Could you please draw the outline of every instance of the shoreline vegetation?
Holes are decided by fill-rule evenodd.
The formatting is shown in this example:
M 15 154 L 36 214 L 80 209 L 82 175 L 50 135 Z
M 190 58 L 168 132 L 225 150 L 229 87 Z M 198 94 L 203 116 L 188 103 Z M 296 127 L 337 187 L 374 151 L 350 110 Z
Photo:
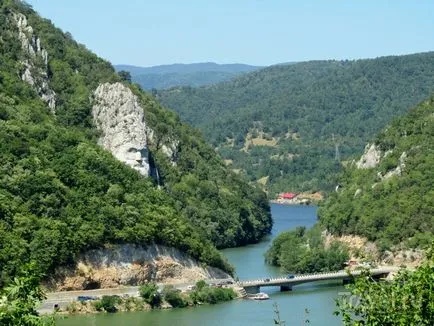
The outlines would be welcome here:
M 322 232 L 318 224 L 308 230 L 304 227 L 298 227 L 294 230 L 283 232 L 278 235 L 273 241 L 271 246 L 265 254 L 265 260 L 268 264 L 281 267 L 285 272 L 298 273 L 304 273 L 325 272 L 342 269 L 343 263 L 348 261 L 350 257 L 349 250 L 347 246 L 337 241 L 333 242 L 330 246 L 324 246 Z
M 162 288 L 143 279 L 159 280 L 155 265 L 142 266 L 135 258 L 130 260 L 138 272 L 147 272 L 151 275 L 134 283 L 143 284 L 134 296 L 70 297 L 80 301 L 46 316 L 47 323 L 39 315 L 36 303 L 45 299 L 41 285 L 43 279 L 61 267 L 72 266 L 82 253 L 127 244 L 138 246 L 160 245 L 175 249 L 198 262 L 197 266 L 213 266 L 233 276 L 234 270 L 219 249 L 257 243 L 272 232 L 273 220 L 264 189 L 272 195 L 283 189 L 304 193 L 283 193 L 269 202 L 286 205 L 313 205 L 323 199 L 318 191 L 327 191 L 327 198 L 318 210 L 318 222 L 310 229 L 299 227 L 276 236 L 266 255 L 267 262 L 294 274 L 338 270 L 355 258 L 368 265 L 387 255 L 392 266 L 413 262 L 419 272 L 400 279 L 384 291 L 393 299 L 400 293 L 408 315 L 399 318 L 402 324 L 434 324 L 433 262 L 424 263 L 420 251 L 430 245 L 434 235 L 433 204 L 434 200 L 433 95 L 407 113 L 408 107 L 428 96 L 434 83 L 434 52 L 358 61 L 316 61 L 284 66 L 274 66 L 217 86 L 194 89 L 190 87 L 149 94 L 131 82 L 131 76 L 125 72 L 116 73 L 112 65 L 89 51 L 35 12 L 24 0 L 2 0 L 0 6 L 0 176 L 0 325 L 53 325 L 56 313 L 72 314 L 178 308 L 229 301 L 241 296 L 236 286 L 221 282 L 212 286 L 201 280 L 184 292 L 172 286 Z M 381 288 L 371 287 L 378 298 L 370 295 L 371 283 L 362 283 L 352 294 L 364 296 L 367 307 L 375 307 L 387 319 L 396 318 L 394 310 L 385 311 Z M 348 321 L 352 312 L 369 323 L 375 312 L 365 315 L 354 307 L 343 306 L 342 316 Z M 350 162 L 369 138 L 373 141 L 360 161 Z M 88 289 L 102 286 L 81 274 Z M 168 262 L 166 272 L 180 270 L 176 262 Z M 158 100 L 179 111 L 182 117 L 160 105 Z M 420 305 L 420 310 L 409 309 L 408 301 Z M 205 111 L 218 112 L 218 119 L 207 116 Z M 184 123 L 183 119 L 201 128 L 203 133 Z M 106 140 L 116 140 L 117 146 L 105 146 Z M 313 93 L 299 94 L 299 86 Z M 47 300 L 50 311 L 56 301 Z M 405 112 L 386 127 L 390 119 Z M 385 324 L 382 319 L 372 324 Z
M 235 289 L 227 287 L 209 285 L 204 281 L 198 281 L 195 286 L 191 286 L 187 291 L 182 291 L 170 285 L 165 286 L 161 291 L 155 282 L 150 282 L 140 287 L 139 292 L 139 297 L 126 295 L 121 296 L 115 295 L 105 295 L 97 299 L 94 297 L 82 297 L 81 300 L 73 302 L 65 308 L 61 309 L 55 309 L 53 314 L 65 316 L 81 314 L 104 313 L 108 313 L 142 311 L 146 311 L 154 309 L 161 309 L 184 308 L 207 304 L 215 304 L 236 299 L 240 297 Z
M 277 195 L 277 197 L 269 200 L 270 203 L 286 205 L 306 205 L 310 206 L 319 205 L 320 202 L 324 200 L 324 195 L 320 192 L 305 192 L 297 193 L 285 192 Z
M 303 201 L 304 202 L 294 202 L 287 200 L 286 200 L 273 199 L 269 200 L 269 203 L 281 205 L 301 206 L 317 206 L 318 204 L 318 202 Z

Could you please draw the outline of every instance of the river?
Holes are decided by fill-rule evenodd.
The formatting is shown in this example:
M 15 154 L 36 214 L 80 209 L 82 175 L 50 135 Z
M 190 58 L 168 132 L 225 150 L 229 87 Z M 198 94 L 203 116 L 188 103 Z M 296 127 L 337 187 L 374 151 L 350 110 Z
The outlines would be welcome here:
M 200 326 L 207 325 L 214 326 L 273 325 L 274 314 L 273 309 L 273 303 L 277 302 L 280 308 L 281 319 L 286 321 L 286 326 L 299 325 L 305 325 L 305 320 L 309 319 L 310 325 L 329 326 L 341 325 L 340 319 L 334 316 L 335 304 L 334 300 L 338 297 L 339 292 L 345 289 L 337 282 L 324 282 L 295 286 L 292 292 L 279 292 L 279 288 L 264 288 L 262 292 L 267 292 L 272 300 L 261 301 L 245 300 L 237 300 L 215 305 L 209 305 L 180 309 L 158 310 L 143 312 L 134 312 L 77 316 L 70 316 L 58 321 L 57 326 L 134 326 L 138 325 L 187 326 Z M 300 226 L 312 227 L 316 220 L 316 207 L 310 206 L 288 206 L 272 204 L 271 207 L 274 223 L 272 234 L 266 238 L 260 243 L 239 248 L 226 249 L 221 251 L 236 268 L 237 276 L 241 279 L 248 279 L 281 276 L 282 272 L 277 268 L 264 264 L 264 254 L 273 239 L 278 233 Z

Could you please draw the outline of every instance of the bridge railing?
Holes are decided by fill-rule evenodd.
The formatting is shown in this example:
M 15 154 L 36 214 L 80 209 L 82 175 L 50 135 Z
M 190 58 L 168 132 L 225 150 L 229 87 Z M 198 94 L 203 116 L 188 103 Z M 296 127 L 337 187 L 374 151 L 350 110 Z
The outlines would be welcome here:
M 236 283 L 240 285 L 259 284 L 266 284 L 279 282 L 286 283 L 291 283 L 299 280 L 314 279 L 324 277 L 331 277 L 329 278 L 347 276 L 349 271 L 338 271 L 336 272 L 324 272 L 294 275 L 294 278 L 281 277 L 273 278 L 268 278 L 251 280 L 240 281 Z M 371 274 L 377 274 L 388 273 L 392 271 L 392 268 L 386 268 L 382 269 L 374 269 L 370 270 Z M 349 272 L 349 275 L 357 276 L 361 274 L 362 270 L 354 270 Z

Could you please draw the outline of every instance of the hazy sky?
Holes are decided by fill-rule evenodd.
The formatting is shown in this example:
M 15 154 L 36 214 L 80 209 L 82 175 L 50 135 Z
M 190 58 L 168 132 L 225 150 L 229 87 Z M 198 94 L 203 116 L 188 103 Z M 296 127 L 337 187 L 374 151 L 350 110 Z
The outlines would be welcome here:
M 115 64 L 123 63 L 144 66 L 163 64 L 213 61 L 219 63 L 245 63 L 257 65 L 268 65 L 276 63 L 317 59 L 351 59 L 429 51 L 434 50 L 434 0 L 395 0 L 391 1 L 375 0 L 344 0 L 340 1 L 324 0 L 311 1 L 299 0 L 122 0 L 27 0 L 43 16 L 53 21 L 57 27 L 70 32 L 78 42 L 85 44 L 91 50 Z

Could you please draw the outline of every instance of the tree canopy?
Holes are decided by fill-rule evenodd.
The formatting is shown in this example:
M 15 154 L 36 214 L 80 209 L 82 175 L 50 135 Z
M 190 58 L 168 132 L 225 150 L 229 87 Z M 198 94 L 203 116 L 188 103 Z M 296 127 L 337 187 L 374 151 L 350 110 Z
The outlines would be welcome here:
M 273 265 L 280 266 L 287 272 L 302 273 L 307 273 L 333 271 L 341 270 L 344 264 L 349 258 L 348 249 L 342 244 L 336 241 L 331 243 L 329 247 L 324 247 L 320 226 L 318 225 L 307 231 L 304 227 L 298 227 L 294 230 L 280 233 L 273 241 L 271 246 L 268 250 L 265 255 L 266 262 Z
M 14 279 L 7 283 L 4 287 L 0 288 L 0 325 L 7 326 L 55 326 L 54 319 L 51 317 L 41 317 L 36 310 L 36 305 L 46 297 L 40 288 L 40 279 L 37 272 L 34 268 L 34 264 L 30 263 L 22 266 L 19 272 Z
M 0 270 L 0 284 L 12 278 L 24 262 L 35 260 L 38 273 L 51 272 L 56 266 L 73 263 L 80 253 L 90 249 L 118 243 L 133 243 L 143 245 L 158 243 L 178 248 L 206 264 L 219 267 L 230 272 L 231 268 L 215 247 L 233 246 L 257 241 L 271 230 L 271 217 L 267 200 L 264 193 L 227 169 L 219 156 L 203 140 L 198 131 L 180 122 L 176 114 L 163 108 L 138 86 L 125 82 L 137 96 L 145 112 L 146 121 L 155 134 L 155 143 L 150 144 L 151 159 L 162 175 L 159 186 L 152 178 L 146 178 L 119 161 L 97 144 L 98 134 L 92 123 L 92 93 L 100 83 L 122 81 L 109 63 L 101 59 L 73 40 L 70 34 L 64 34 L 47 20 L 40 18 L 24 1 L 6 0 L 0 3 L 0 158 Z M 23 63 L 32 60 L 35 75 L 46 68 L 47 85 L 56 92 L 56 113 L 52 114 L 36 89 L 21 79 Z M 22 48 L 13 14 L 24 14 L 35 36 L 49 56 L 47 63 L 29 56 Z M 161 146 L 174 138 L 178 143 L 177 163 L 173 165 L 162 151 Z
M 364 236 L 370 240 L 378 242 L 382 248 L 389 248 L 404 241 L 410 247 L 429 245 L 434 233 L 434 121 L 433 117 L 434 109 L 434 97 L 430 97 L 414 108 L 405 115 L 396 119 L 373 139 L 373 143 L 377 151 L 381 153 L 381 157 L 377 166 L 371 168 L 361 169 L 354 163 L 350 164 L 343 173 L 340 179 L 340 186 L 337 192 L 333 192 L 319 210 L 319 218 L 321 225 L 334 234 L 356 234 Z
M 273 194 L 284 191 L 329 190 L 335 186 L 343 163 L 361 153 L 366 142 L 383 128 L 391 119 L 404 113 L 410 108 L 429 96 L 434 90 L 434 52 L 401 56 L 393 56 L 367 60 L 343 61 L 315 61 L 273 66 L 238 77 L 230 81 L 198 88 L 180 87 L 157 92 L 157 97 L 163 104 L 179 113 L 182 119 L 199 128 L 207 139 L 236 171 L 242 171 L 252 182 L 268 176 L 266 187 Z

